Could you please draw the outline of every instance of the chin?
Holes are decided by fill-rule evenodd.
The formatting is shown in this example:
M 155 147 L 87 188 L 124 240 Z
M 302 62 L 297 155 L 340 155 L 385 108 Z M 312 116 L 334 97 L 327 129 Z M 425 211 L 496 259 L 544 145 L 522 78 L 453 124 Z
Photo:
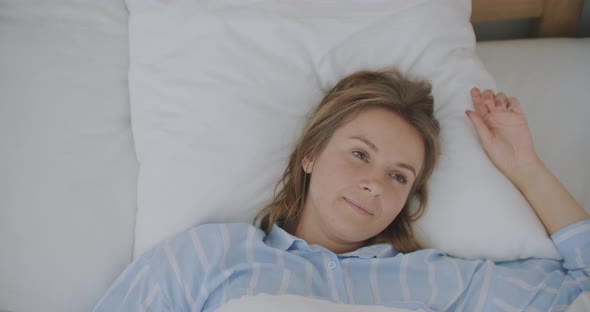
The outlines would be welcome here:
M 379 233 L 372 235 L 369 233 L 364 233 L 354 232 L 350 230 L 353 226 L 345 226 L 344 228 L 338 229 L 337 233 L 341 240 L 352 243 L 363 243 L 372 238 Z

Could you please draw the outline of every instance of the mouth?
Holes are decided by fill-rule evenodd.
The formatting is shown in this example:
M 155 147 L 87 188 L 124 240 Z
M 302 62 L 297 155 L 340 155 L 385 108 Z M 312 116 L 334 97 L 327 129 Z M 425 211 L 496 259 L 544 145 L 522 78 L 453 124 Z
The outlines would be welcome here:
M 356 211 L 363 215 L 373 215 L 373 213 L 369 210 L 357 202 L 356 202 L 345 197 L 342 198 Z

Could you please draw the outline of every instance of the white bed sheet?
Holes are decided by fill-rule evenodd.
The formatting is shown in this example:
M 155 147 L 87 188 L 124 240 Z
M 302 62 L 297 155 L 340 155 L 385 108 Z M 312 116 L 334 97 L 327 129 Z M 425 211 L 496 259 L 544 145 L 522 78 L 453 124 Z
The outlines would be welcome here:
M 130 125 L 127 84 L 128 52 L 127 25 L 127 11 L 123 0 L 80 1 L 60 0 L 53 1 L 0 0 L 0 306 L 0 311 L 89 311 L 131 259 L 136 205 L 136 182 L 137 168 Z

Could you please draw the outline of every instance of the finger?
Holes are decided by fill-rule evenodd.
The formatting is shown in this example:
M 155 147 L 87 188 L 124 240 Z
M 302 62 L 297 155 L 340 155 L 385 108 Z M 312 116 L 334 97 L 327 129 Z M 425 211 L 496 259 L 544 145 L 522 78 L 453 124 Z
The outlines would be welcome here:
M 495 94 L 495 107 L 498 108 L 506 109 L 508 104 L 506 95 L 502 92 Z
M 508 101 L 508 108 L 516 112 L 523 113 L 522 108 L 518 99 L 514 97 L 510 97 L 507 101 Z
M 471 89 L 470 93 L 472 98 L 472 102 L 475 109 L 477 113 L 481 116 L 483 116 L 489 112 L 485 106 L 484 107 L 482 95 L 479 89 L 475 87 Z
M 487 89 L 482 93 L 483 99 L 483 103 L 485 107 L 486 107 L 488 112 L 492 112 L 495 107 L 494 98 L 494 94 L 491 90 Z
M 493 134 L 485 123 L 482 117 L 472 111 L 467 110 L 465 112 L 472 122 L 480 139 L 482 142 L 482 144 L 486 145 L 492 138 Z

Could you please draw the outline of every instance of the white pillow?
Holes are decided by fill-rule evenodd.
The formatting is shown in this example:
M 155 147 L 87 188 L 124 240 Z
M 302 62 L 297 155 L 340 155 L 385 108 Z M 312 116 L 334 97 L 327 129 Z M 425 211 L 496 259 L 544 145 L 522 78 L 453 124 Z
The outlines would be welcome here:
M 409 1 L 404 0 L 272 1 L 185 1 L 128 0 L 130 15 L 130 90 L 133 128 L 140 167 L 135 249 L 134 258 L 161 240 L 198 224 L 213 222 L 250 222 L 258 210 L 271 199 L 273 189 L 286 165 L 288 156 L 310 110 L 318 104 L 327 90 L 345 76 L 359 70 L 395 66 L 410 77 L 432 80 L 436 112 L 442 126 L 443 151 L 439 168 L 432 178 L 429 211 L 417 227 L 427 247 L 438 247 L 455 256 L 501 260 L 532 257 L 559 257 L 539 221 L 522 196 L 491 163 L 480 146 L 464 110 L 471 107 L 469 89 L 474 85 L 492 89 L 496 84 L 474 54 L 475 39 L 469 20 L 469 6 L 466 1 L 437 0 Z

